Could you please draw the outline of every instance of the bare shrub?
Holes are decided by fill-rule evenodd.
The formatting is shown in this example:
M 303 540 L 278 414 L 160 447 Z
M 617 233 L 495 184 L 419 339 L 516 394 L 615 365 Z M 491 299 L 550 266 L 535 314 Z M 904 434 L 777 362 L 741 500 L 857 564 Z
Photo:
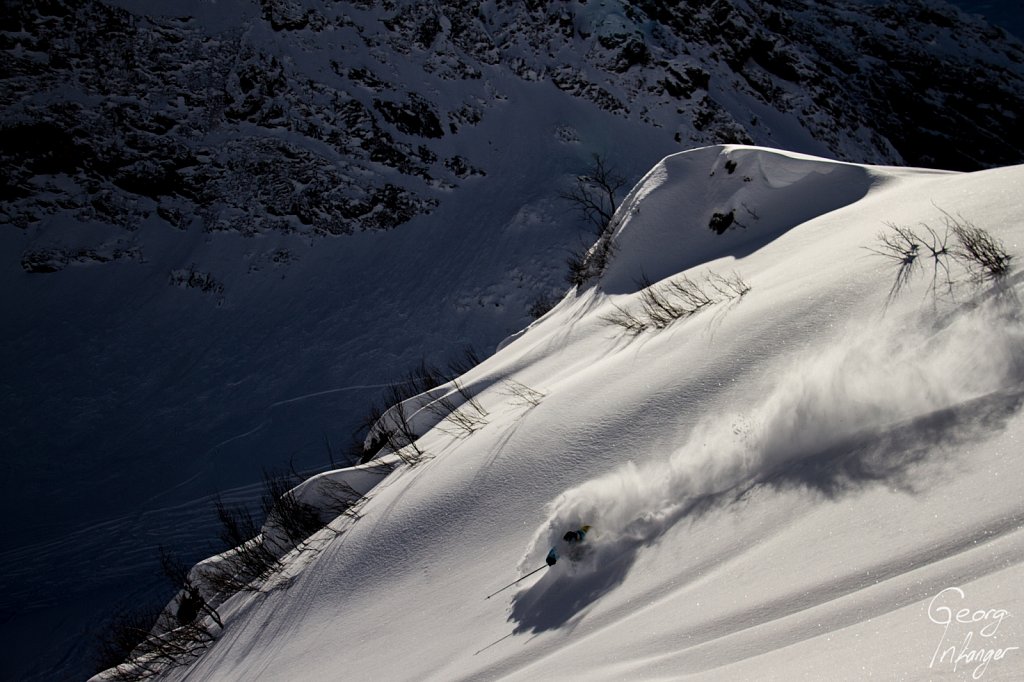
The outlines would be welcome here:
M 391 406 L 385 410 L 376 401 L 369 404 L 365 415 L 353 436 L 353 443 L 349 451 L 358 463 L 365 463 L 375 458 L 385 446 L 396 452 L 415 442 L 418 437 L 411 427 L 404 403 L 414 397 L 439 386 L 448 380 L 443 371 L 422 359 L 417 366 L 389 384 L 384 397 L 384 404 Z M 422 452 L 416 453 L 417 448 L 409 455 L 417 461 L 422 457 Z M 463 358 L 473 357 L 472 350 L 468 349 Z
M 957 280 L 952 265 L 958 265 L 975 284 L 1002 279 L 1009 273 L 1012 256 L 1006 250 L 1001 241 L 959 214 L 955 216 L 940 208 L 945 226 L 941 233 L 926 223 L 921 224 L 920 230 L 887 222 L 888 231 L 879 232 L 876 247 L 865 247 L 871 252 L 887 259 L 896 265 L 896 275 L 887 298 L 890 302 L 903 291 L 919 269 L 922 256 L 932 264 L 932 277 L 929 291 L 937 296 L 940 289 L 952 296 Z M 951 235 L 955 243 L 949 244 Z
M 503 382 L 505 394 L 510 396 L 515 404 L 531 408 L 539 405 L 546 395 L 546 394 L 515 380 L 508 379 Z
M 959 215 L 953 216 L 943 211 L 947 229 L 952 232 L 957 242 L 951 253 L 971 274 L 976 281 L 997 280 L 1006 276 L 1010 270 L 1010 264 L 1013 256 L 1009 254 L 1000 240 Z
M 360 518 L 359 509 L 366 500 L 366 496 L 356 490 L 349 484 L 345 482 L 327 478 L 318 479 L 318 492 L 324 500 L 323 508 L 327 514 L 333 517 L 345 516 L 353 520 Z M 392 470 L 386 467 L 381 469 L 380 475 L 385 476 Z
M 164 608 L 150 607 L 124 612 L 113 620 L 100 642 L 98 664 L 102 679 L 118 681 L 134 681 L 148 679 L 162 674 L 173 668 L 188 664 L 211 644 L 223 627 L 222 619 L 201 589 L 193 580 L 189 569 L 166 551 L 161 550 L 161 564 L 164 574 L 179 591 L 170 604 Z
M 457 379 L 454 379 L 453 384 L 458 394 L 463 398 L 464 404 L 469 406 L 475 413 L 482 417 L 488 416 L 489 412 L 480 404 L 475 395 L 470 392 L 464 384 Z
M 406 464 L 415 465 L 419 463 L 425 458 L 426 454 L 417 443 L 419 435 L 412 426 L 407 411 L 406 402 L 402 401 L 394 404 L 385 414 L 383 420 L 388 423 L 380 425 L 387 446 Z
M 480 363 L 481 359 L 472 346 L 465 346 L 457 356 L 448 361 L 447 372 L 422 360 L 417 366 L 389 384 L 383 402 L 391 408 L 382 409 L 377 402 L 368 404 L 367 412 L 354 433 L 350 452 L 352 459 L 358 463 L 365 463 L 374 459 L 385 446 L 398 454 L 402 459 L 412 463 L 420 461 L 425 454 L 415 443 L 418 437 L 410 423 L 411 418 L 404 403 L 443 384 L 468 371 Z
M 714 304 L 716 300 L 711 292 L 707 291 L 703 285 L 692 280 L 685 275 L 671 280 L 661 285 L 653 285 L 645 278 L 643 284 L 645 288 L 641 293 L 641 302 L 644 315 L 654 329 L 663 329 L 679 319 L 693 315 L 702 309 Z
M 597 241 L 591 247 L 582 247 L 580 251 L 569 255 L 565 261 L 568 268 L 566 280 L 570 285 L 581 286 L 592 280 L 601 276 L 612 258 L 614 250 L 614 243 L 612 237 L 613 229 L 610 223 L 605 232 L 601 234 Z
M 220 601 L 239 591 L 257 591 L 264 588 L 266 581 L 283 567 L 281 557 L 294 550 L 307 551 L 310 547 L 308 539 L 327 528 L 335 535 L 341 532 L 330 528 L 330 522 L 342 515 L 358 519 L 358 509 L 366 498 L 347 483 L 324 476 L 320 476 L 301 488 L 304 478 L 292 469 L 288 474 L 264 472 L 264 488 L 261 504 L 265 519 L 262 525 L 258 524 L 250 509 L 244 505 L 228 506 L 219 498 L 215 505 L 221 524 L 221 539 L 227 551 L 201 565 L 202 582 L 212 588 Z M 384 477 L 392 471 L 392 467 L 381 466 L 374 470 Z M 194 590 L 186 589 L 187 596 L 193 599 L 201 594 L 193 595 Z M 202 603 L 197 603 L 200 609 L 205 608 Z
M 264 543 L 260 537 L 261 525 L 256 522 L 248 507 L 238 505 L 230 507 L 219 498 L 214 505 L 221 525 L 220 537 L 227 551 L 212 568 L 204 573 L 204 577 L 218 591 L 227 595 L 242 591 L 255 591 L 259 589 L 259 583 L 281 567 L 279 559 Z
M 568 202 L 593 227 L 598 239 L 592 246 L 586 246 L 568 256 L 566 262 L 568 269 L 566 279 L 570 285 L 581 286 L 602 274 L 606 268 L 613 254 L 612 236 L 615 228 L 614 217 L 618 207 L 617 195 L 625 183 L 625 178 L 610 167 L 603 156 L 595 154 L 586 173 L 575 178 L 575 183 L 570 190 L 560 193 L 560 197 Z
M 617 194 L 625 183 L 625 178 L 609 166 L 604 156 L 594 153 L 586 173 L 576 176 L 573 186 L 568 190 L 560 193 L 559 197 L 566 201 L 589 223 L 594 227 L 596 234 L 602 235 L 610 224 L 617 208 Z
M 919 266 L 918 258 L 920 254 L 920 240 L 911 228 L 897 225 L 893 223 L 886 223 L 891 232 L 880 232 L 877 237 L 878 244 L 876 248 L 866 247 L 870 251 L 895 263 L 897 267 L 897 274 L 888 295 L 889 299 L 896 297 L 908 283 Z
M 659 284 L 652 284 L 645 276 L 640 282 L 640 310 L 635 312 L 617 305 L 614 312 L 601 318 L 607 323 L 621 328 L 631 335 L 639 335 L 646 331 L 664 329 L 676 321 L 696 314 L 704 309 L 726 300 L 737 299 L 749 292 L 751 286 L 735 273 L 728 277 L 709 272 L 700 282 L 683 275 Z
M 161 547 L 160 553 L 161 567 L 165 578 L 180 591 L 175 601 L 174 615 L 179 625 L 186 625 L 203 616 L 209 617 L 217 626 L 223 628 L 223 622 L 218 612 L 208 599 L 202 587 L 193 580 L 192 573 L 186 565 L 170 552 Z
M 425 359 L 421 359 L 418 365 L 390 384 L 387 399 L 391 404 L 403 402 L 439 386 L 450 380 L 448 374 L 438 367 L 428 363 Z
M 650 328 L 649 322 L 625 308 L 616 304 L 612 304 L 616 311 L 601 318 L 609 324 L 620 327 L 630 334 L 635 336 L 643 333 Z
M 532 319 L 536 320 L 541 318 L 557 305 L 559 299 L 546 292 L 542 292 L 535 297 L 528 309 L 528 313 Z
M 581 286 L 587 282 L 591 277 L 587 262 L 587 253 L 585 249 L 584 251 L 571 253 L 566 257 L 565 262 L 567 267 L 566 278 L 567 283 L 573 286 Z
M 135 681 L 153 678 L 165 673 L 170 669 L 189 664 L 211 645 L 215 638 L 215 633 L 205 621 L 199 619 L 167 631 L 149 630 L 125 660 L 112 668 L 105 671 L 104 677 L 109 680 L 122 681 Z
M 454 433 L 448 430 L 441 424 L 440 428 L 457 437 L 468 436 L 483 426 L 488 423 L 488 412 L 460 381 L 452 380 L 456 395 L 462 400 L 458 403 L 449 395 L 441 396 L 427 405 L 427 409 L 433 413 L 445 424 L 454 429 Z
M 352 434 L 352 439 L 349 448 L 349 455 L 353 462 L 360 464 L 368 462 L 375 458 L 387 442 L 386 435 L 376 428 L 383 415 L 383 411 L 377 402 L 369 402 L 365 414 Z
M 447 362 L 450 377 L 452 378 L 463 375 L 481 363 L 482 359 L 474 347 L 470 345 L 466 345 L 462 349 L 460 353 Z
M 276 549 L 283 553 L 298 545 L 325 525 L 318 509 L 297 499 L 293 490 L 302 480 L 294 471 L 291 475 L 279 473 L 271 473 L 264 471 L 264 491 L 261 504 L 266 519 L 264 525 L 271 526 L 283 536 L 279 542 L 276 538 L 270 542 L 281 544 Z
M 709 272 L 705 279 L 705 283 L 717 292 L 724 299 L 731 299 L 740 298 L 747 294 L 751 289 L 751 285 L 740 277 L 738 273 L 734 272 L 728 277 L 713 272 Z
M 162 607 L 155 605 L 147 605 L 123 610 L 114 615 L 97 638 L 94 660 L 97 672 L 112 671 L 106 676 L 110 679 L 144 679 L 141 677 L 113 677 L 114 669 L 124 663 L 148 636 L 150 630 L 157 621 L 162 611 Z
M 950 232 L 948 228 L 940 235 L 936 230 L 925 224 L 923 227 L 928 236 L 917 235 L 920 253 L 926 252 L 926 257 L 932 262 L 932 276 L 929 291 L 936 293 L 941 280 L 944 289 L 949 295 L 953 293 L 954 282 L 948 260 L 951 252 L 948 246 Z

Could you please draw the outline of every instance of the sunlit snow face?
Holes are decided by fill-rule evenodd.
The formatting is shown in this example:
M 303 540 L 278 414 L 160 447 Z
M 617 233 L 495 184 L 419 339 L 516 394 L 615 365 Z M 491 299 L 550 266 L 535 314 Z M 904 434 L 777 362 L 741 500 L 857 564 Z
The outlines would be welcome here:
M 638 551 L 682 519 L 698 513 L 730 492 L 754 484 L 789 484 L 830 492 L 897 473 L 925 454 L 918 449 L 906 450 L 901 457 L 884 456 L 878 443 L 901 439 L 901 431 L 913 432 L 917 441 L 948 442 L 963 436 L 958 431 L 972 428 L 968 419 L 942 413 L 1018 384 L 1024 376 L 1024 328 L 1018 307 L 1007 296 L 997 297 L 934 322 L 931 316 L 883 319 L 872 329 L 853 329 L 830 348 L 812 357 L 797 357 L 773 375 L 771 391 L 747 412 L 717 416 L 696 427 L 687 444 L 663 458 L 654 458 L 641 465 L 628 461 L 615 471 L 570 489 L 551 503 L 548 519 L 537 532 L 527 556 L 529 561 L 557 545 L 565 530 L 586 522 L 595 528 L 588 538 L 594 549 L 582 558 L 578 570 L 601 571 L 601 563 Z

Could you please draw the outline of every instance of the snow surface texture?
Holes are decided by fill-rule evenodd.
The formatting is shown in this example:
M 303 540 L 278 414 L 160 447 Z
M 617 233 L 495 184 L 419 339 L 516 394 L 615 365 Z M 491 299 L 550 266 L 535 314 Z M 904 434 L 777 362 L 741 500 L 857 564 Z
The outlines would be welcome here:
M 13 653 L 0 660 L 0 677 L 50 680 L 84 675 L 93 634 L 118 607 L 168 598 L 156 558 L 162 545 L 191 562 L 217 551 L 213 496 L 240 504 L 257 498 L 262 468 L 324 468 L 331 448 L 339 463 L 349 435 L 384 385 L 425 357 L 441 365 L 470 343 L 485 355 L 503 338 L 528 324 L 531 302 L 564 294 L 565 255 L 590 239 L 558 196 L 599 152 L 632 183 L 669 151 L 722 142 L 744 141 L 868 163 L 911 163 L 973 169 L 1019 161 L 1024 139 L 1016 114 L 1024 97 L 1024 47 L 939 1 L 797 3 L 781 0 L 687 3 L 693 11 L 668 12 L 663 2 L 412 2 L 67 0 L 54 3 L 7 3 L 0 32 L 0 162 L 7 189 L 0 206 L 0 318 L 0 438 L 5 446 L 0 513 L 9 518 L 0 552 L 0 637 Z M 696 196 L 677 209 L 697 212 L 685 262 L 663 243 L 658 252 L 620 253 L 616 268 L 642 263 L 647 277 L 665 276 L 717 254 L 743 255 L 766 229 L 780 232 L 868 192 L 860 169 L 819 164 L 801 183 L 839 184 L 824 171 L 849 175 L 843 192 L 803 191 L 807 214 L 767 209 L 718 179 L 761 181 L 755 167 L 717 168 L 708 200 Z M 605 280 L 607 293 L 635 292 L 638 273 L 625 269 Z M 748 227 L 721 239 L 704 228 L 715 212 Z
M 887 306 L 895 267 L 868 250 L 887 223 L 941 227 L 944 211 L 970 219 L 1018 254 L 1024 242 L 1018 194 L 1024 166 L 964 174 L 843 164 L 761 148 L 711 146 L 667 158 L 642 180 L 622 207 L 608 277 L 568 295 L 555 309 L 461 379 L 488 412 L 486 425 L 458 438 L 437 425 L 418 440 L 428 459 L 414 467 L 401 466 L 372 490 L 359 520 L 339 520 L 340 535 L 315 555 L 292 557 L 290 584 L 228 601 L 224 634 L 194 666 L 171 673 L 170 679 L 332 679 L 339 674 L 366 679 L 751 679 L 1018 679 L 1023 662 L 1024 495 L 1020 443 L 1024 435 L 1024 329 L 1016 271 L 1000 282 L 972 282 L 959 270 L 952 291 L 931 289 L 925 272 Z M 611 311 L 640 304 L 635 285 L 649 261 L 663 279 L 733 270 L 752 286 L 744 296 L 716 304 L 660 330 L 631 336 L 606 320 Z M 563 560 L 488 600 L 484 597 L 543 563 L 546 551 L 580 523 L 593 526 L 579 561 Z M 709 211 L 743 203 L 763 220 L 713 235 L 705 222 Z M 537 404 L 515 397 L 517 384 L 536 390 Z

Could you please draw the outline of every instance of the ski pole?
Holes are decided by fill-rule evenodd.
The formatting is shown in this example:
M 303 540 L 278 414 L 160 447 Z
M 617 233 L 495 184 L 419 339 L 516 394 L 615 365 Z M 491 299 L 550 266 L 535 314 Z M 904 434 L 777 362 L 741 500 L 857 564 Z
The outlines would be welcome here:
M 525 575 L 513 582 L 505 586 L 493 593 L 484 598 L 487 599 L 511 587 L 520 582 L 526 578 L 550 566 L 546 564 L 536 569 Z

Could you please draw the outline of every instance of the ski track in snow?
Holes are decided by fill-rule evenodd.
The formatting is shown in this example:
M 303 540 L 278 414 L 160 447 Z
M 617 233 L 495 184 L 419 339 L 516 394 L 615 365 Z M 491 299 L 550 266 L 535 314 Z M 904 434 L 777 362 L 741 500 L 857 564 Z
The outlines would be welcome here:
M 397 385 L 409 385 L 410 381 L 399 381 L 390 383 L 372 384 L 365 384 L 353 385 L 319 391 L 273 402 L 264 409 L 264 413 L 268 415 L 272 411 L 277 408 L 302 402 L 313 399 L 350 391 L 388 388 Z M 203 456 L 208 456 L 220 448 L 233 442 L 247 438 L 257 433 L 267 425 L 270 417 L 267 417 L 255 427 L 243 433 L 224 440 L 211 447 Z
M 275 402 L 270 405 L 268 409 L 272 409 L 281 406 L 300 402 L 314 398 L 355 390 L 388 388 L 393 385 L 406 385 L 411 382 L 396 382 L 392 383 L 354 385 L 320 391 L 299 396 Z

